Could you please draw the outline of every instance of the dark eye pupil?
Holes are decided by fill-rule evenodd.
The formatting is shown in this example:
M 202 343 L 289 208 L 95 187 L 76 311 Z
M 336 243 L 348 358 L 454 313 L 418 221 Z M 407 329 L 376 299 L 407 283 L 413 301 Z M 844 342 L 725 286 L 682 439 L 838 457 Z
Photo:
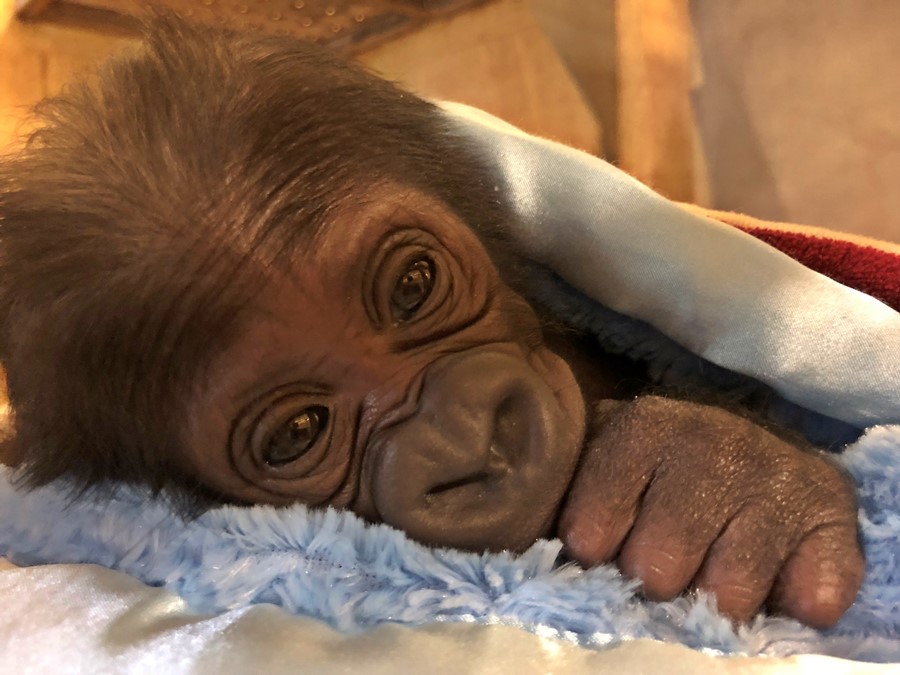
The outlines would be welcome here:
M 321 406 L 314 406 L 304 410 L 290 419 L 277 429 L 268 442 L 264 458 L 266 463 L 271 466 L 280 466 L 295 461 L 304 455 L 315 443 L 322 430 L 327 426 L 328 416 L 328 410 Z
M 427 258 L 422 258 L 417 260 L 401 275 L 396 284 L 391 297 L 392 310 L 396 321 L 400 322 L 408 320 L 420 309 L 429 296 L 434 285 L 435 274 L 433 262 Z

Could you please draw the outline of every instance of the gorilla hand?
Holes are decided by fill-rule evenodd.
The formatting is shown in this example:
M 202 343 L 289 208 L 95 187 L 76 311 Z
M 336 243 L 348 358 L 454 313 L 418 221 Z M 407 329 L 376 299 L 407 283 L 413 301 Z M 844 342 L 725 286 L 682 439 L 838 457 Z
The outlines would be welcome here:
M 657 600 L 671 599 L 689 586 L 716 593 L 721 612 L 741 621 L 751 618 L 767 599 L 771 607 L 815 627 L 831 627 L 854 601 L 862 581 L 865 566 L 859 544 L 854 489 L 847 477 L 822 454 L 796 448 L 748 420 L 717 408 L 647 395 L 628 403 L 604 402 L 560 518 L 559 534 L 569 554 L 586 567 L 617 559 L 622 573 L 642 580 L 644 596 Z

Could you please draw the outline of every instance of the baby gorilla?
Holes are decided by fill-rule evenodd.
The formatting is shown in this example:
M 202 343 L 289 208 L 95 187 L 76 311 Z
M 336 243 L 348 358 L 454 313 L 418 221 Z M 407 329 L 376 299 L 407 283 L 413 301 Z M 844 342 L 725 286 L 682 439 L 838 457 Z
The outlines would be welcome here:
M 669 599 L 689 587 L 716 591 L 722 611 L 745 620 L 765 602 L 816 627 L 833 624 L 853 601 L 863 573 L 852 485 L 829 461 L 723 409 L 648 395 L 617 401 L 641 368 L 603 354 L 569 330 L 548 328 L 527 300 L 534 275 L 505 241 L 509 217 L 503 188 L 434 106 L 301 42 L 193 28 L 166 18 L 150 29 L 144 48 L 38 107 L 36 131 L 25 148 L 0 164 L 0 354 L 7 369 L 15 430 L 4 451 L 29 486 L 65 477 L 77 493 L 123 483 L 144 484 L 176 501 L 187 515 L 220 502 L 331 505 L 401 528 L 420 541 L 477 550 L 524 549 L 538 537 L 561 536 L 570 555 L 586 566 L 616 560 L 626 574 L 641 578 L 646 596 Z

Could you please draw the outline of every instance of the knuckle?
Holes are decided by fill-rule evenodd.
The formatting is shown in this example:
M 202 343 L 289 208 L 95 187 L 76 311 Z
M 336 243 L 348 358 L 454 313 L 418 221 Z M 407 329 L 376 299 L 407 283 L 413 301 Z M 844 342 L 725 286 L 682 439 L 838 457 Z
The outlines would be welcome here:
M 617 411 L 616 420 L 619 424 L 631 426 L 651 424 L 657 425 L 653 435 L 664 433 L 668 427 L 681 421 L 690 416 L 696 416 L 699 406 L 679 400 L 655 395 L 643 395 L 624 405 Z
M 823 629 L 833 626 L 852 604 L 858 591 L 858 587 L 846 584 L 838 586 L 819 585 L 814 589 L 810 589 L 804 593 L 797 594 L 788 601 L 781 604 L 780 610 L 789 615 L 813 627 Z
M 730 413 L 722 409 L 676 398 L 671 398 L 652 394 L 641 396 L 632 401 L 627 407 L 628 414 L 643 419 L 651 418 L 663 422 L 704 422 L 708 420 L 718 420 L 725 417 L 731 417 Z
M 819 526 L 829 524 L 842 525 L 856 531 L 857 517 L 857 497 L 855 484 L 846 472 L 832 462 L 830 458 L 819 455 L 812 458 L 814 462 L 803 467 L 794 473 L 799 474 L 793 482 L 798 487 L 797 491 L 799 506 L 807 512 L 811 522 Z
M 745 582 L 734 581 L 721 584 L 713 588 L 701 589 L 714 593 L 717 599 L 718 608 L 721 613 L 739 620 L 749 620 L 758 611 L 766 597 L 768 588 L 757 586 Z
M 613 560 L 635 517 L 634 511 L 623 505 L 618 508 L 611 508 L 607 505 L 580 505 L 574 506 L 570 504 L 563 509 L 557 529 L 557 536 L 561 539 L 568 555 L 583 565 L 590 566 L 607 562 Z
M 623 550 L 619 560 L 620 568 L 632 576 L 645 577 L 645 572 L 656 576 L 663 575 L 672 568 L 680 564 L 683 557 L 683 553 L 678 546 L 669 541 L 664 544 L 669 548 L 660 547 L 659 543 L 643 542 L 629 542 Z
M 641 581 L 644 595 L 649 598 L 659 600 L 672 598 L 685 589 L 699 562 L 699 557 L 685 544 L 674 539 L 664 541 L 627 541 L 617 561 L 617 565 L 624 575 Z
M 828 466 L 831 470 L 831 480 L 829 480 L 829 484 L 834 493 L 834 501 L 844 508 L 849 508 L 853 510 L 855 515 L 858 501 L 856 485 L 852 478 L 847 471 L 840 467 L 835 466 L 832 462 L 827 462 Z

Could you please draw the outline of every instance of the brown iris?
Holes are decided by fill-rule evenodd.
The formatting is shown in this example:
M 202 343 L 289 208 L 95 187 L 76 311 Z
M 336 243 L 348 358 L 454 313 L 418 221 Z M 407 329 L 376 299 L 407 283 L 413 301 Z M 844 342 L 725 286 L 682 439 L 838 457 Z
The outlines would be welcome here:
M 311 406 L 289 419 L 276 430 L 269 439 L 265 451 L 264 461 L 271 466 L 278 467 L 295 461 L 307 453 L 315 444 L 319 436 L 328 424 L 328 409 L 322 406 Z
M 435 283 L 435 273 L 434 264 L 431 259 L 424 257 L 415 260 L 397 280 L 390 299 L 392 316 L 396 324 L 410 320 L 424 304 L 430 295 Z

